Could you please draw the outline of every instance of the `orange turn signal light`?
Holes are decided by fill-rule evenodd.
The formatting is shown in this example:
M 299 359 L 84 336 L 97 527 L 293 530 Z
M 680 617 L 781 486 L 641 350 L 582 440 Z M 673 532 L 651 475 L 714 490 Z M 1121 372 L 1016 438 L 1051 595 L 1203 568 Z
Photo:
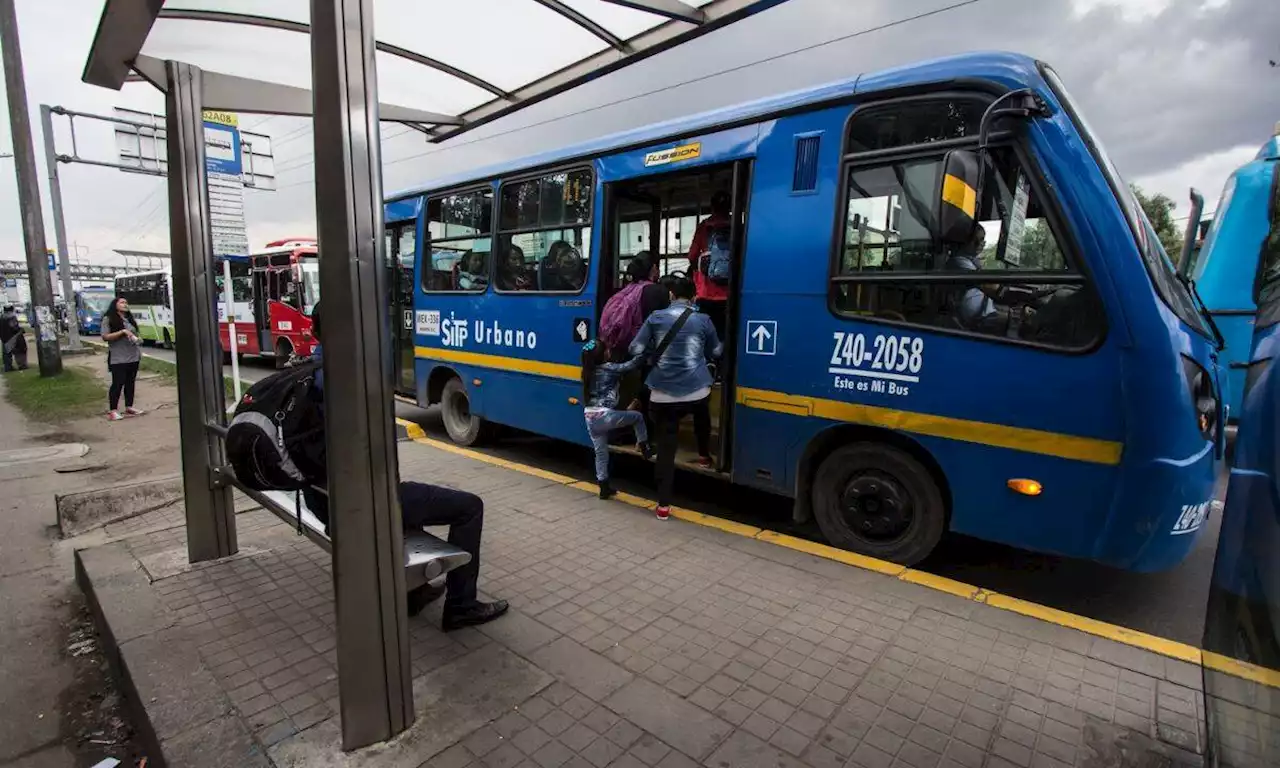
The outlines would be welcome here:
M 1033 479 L 1019 478 L 1015 478 L 1007 481 L 1007 486 L 1012 490 L 1018 493 L 1028 496 L 1038 496 L 1042 494 L 1043 490 L 1043 485 L 1038 481 Z

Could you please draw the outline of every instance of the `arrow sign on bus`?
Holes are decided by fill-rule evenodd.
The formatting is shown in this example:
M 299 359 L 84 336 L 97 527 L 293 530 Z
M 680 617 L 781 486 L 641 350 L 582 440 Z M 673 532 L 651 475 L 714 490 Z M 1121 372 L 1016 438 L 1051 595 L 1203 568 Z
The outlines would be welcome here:
M 771 356 L 776 354 L 777 330 L 777 322 L 770 320 L 748 320 L 747 325 L 747 353 L 751 354 Z

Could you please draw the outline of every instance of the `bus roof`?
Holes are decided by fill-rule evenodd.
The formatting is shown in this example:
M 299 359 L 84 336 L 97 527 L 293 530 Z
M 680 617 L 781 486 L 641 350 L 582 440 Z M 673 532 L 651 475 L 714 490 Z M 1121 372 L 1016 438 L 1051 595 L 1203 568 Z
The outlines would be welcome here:
M 1038 80 L 1037 61 L 1025 55 L 1005 52 L 981 52 L 945 57 L 869 73 L 863 73 L 825 84 L 648 125 L 527 157 L 439 178 L 401 191 L 387 197 L 390 202 L 433 191 L 498 177 L 516 172 L 612 152 L 628 147 L 638 147 L 730 124 L 764 118 L 771 115 L 842 100 L 877 91 L 923 84 L 985 80 L 1021 85 Z

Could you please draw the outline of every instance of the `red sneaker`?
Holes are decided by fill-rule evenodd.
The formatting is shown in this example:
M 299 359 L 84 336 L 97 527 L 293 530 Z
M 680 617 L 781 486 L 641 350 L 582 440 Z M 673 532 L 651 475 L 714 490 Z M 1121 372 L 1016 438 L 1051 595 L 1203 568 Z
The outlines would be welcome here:
M 714 469 L 714 460 L 709 456 L 699 456 L 696 463 L 700 468 L 709 469 Z
M 670 507 L 666 505 L 660 505 L 656 507 L 656 518 L 664 521 L 669 519 L 670 515 Z

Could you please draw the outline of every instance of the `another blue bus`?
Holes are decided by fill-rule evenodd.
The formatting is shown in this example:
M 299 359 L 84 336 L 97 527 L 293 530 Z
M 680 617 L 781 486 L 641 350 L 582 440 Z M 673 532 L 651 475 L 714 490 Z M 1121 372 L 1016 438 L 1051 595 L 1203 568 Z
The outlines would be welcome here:
M 76 319 L 80 335 L 98 335 L 101 331 L 101 319 L 103 314 L 108 308 L 115 295 L 112 288 L 105 286 L 87 286 L 74 293 Z
M 1239 426 L 1210 591 L 1204 639 L 1204 684 L 1209 741 L 1214 765 L 1231 766 L 1280 765 L 1280 742 L 1275 735 L 1280 716 L 1280 534 L 1280 373 L 1275 362 L 1280 353 L 1280 182 L 1271 182 L 1264 208 L 1265 231 L 1250 260 L 1237 259 L 1239 283 L 1250 285 L 1249 302 L 1256 307 L 1256 322 L 1241 372 L 1244 380 Z M 1241 178 L 1238 172 L 1232 206 L 1241 196 Z
M 439 403 L 451 438 L 472 444 L 496 423 L 586 445 L 578 381 L 580 352 L 631 259 L 644 250 L 658 258 L 664 273 L 689 273 L 689 238 L 717 192 L 729 195 L 733 268 L 726 302 L 706 308 L 726 331 L 726 353 L 712 397 L 716 476 L 793 498 L 796 521 L 814 520 L 831 545 L 909 565 L 926 557 L 948 531 L 1142 571 L 1170 567 L 1189 551 L 1208 514 L 1222 448 L 1216 335 L 1138 205 L 1050 67 L 1022 55 L 970 54 L 895 69 L 635 130 L 510 164 L 435 182 L 392 197 L 385 214 L 401 291 L 412 252 L 412 319 L 406 314 L 399 338 L 402 377 L 410 343 L 414 350 L 413 394 L 421 405 Z M 694 472 L 693 454 L 682 433 L 681 464 Z
M 1263 145 L 1253 161 L 1236 170 L 1226 183 L 1213 221 L 1191 273 L 1208 308 L 1221 331 L 1226 343 L 1223 359 L 1227 368 L 1223 399 L 1228 407 L 1228 418 L 1234 422 L 1241 408 L 1257 309 L 1254 298 L 1255 276 L 1259 268 L 1259 259 L 1269 232 L 1269 211 L 1273 202 L 1275 186 L 1280 183 L 1280 124 L 1275 135 Z

